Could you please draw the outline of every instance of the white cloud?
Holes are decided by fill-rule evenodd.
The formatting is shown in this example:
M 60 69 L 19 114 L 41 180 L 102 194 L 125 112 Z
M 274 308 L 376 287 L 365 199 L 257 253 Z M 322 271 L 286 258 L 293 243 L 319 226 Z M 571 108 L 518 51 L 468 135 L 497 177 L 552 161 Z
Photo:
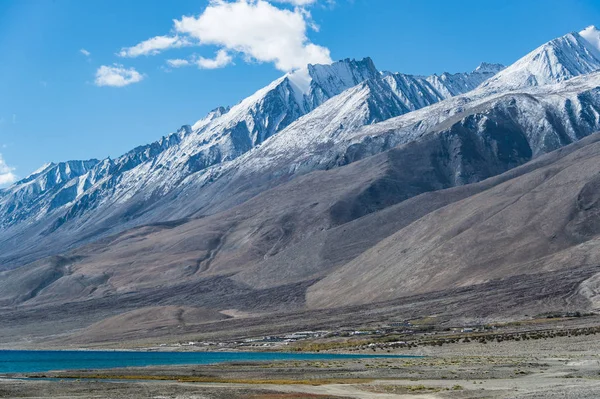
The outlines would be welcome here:
M 245 56 L 260 62 L 273 62 L 278 69 L 288 71 L 303 67 L 310 63 L 331 63 L 330 53 L 328 49 L 311 43 L 306 36 L 307 25 L 310 21 L 310 14 L 305 10 L 296 9 L 292 11 L 278 8 L 263 0 L 241 0 L 231 3 L 220 0 L 216 0 L 211 3 L 199 17 L 183 17 L 179 20 L 174 21 L 176 31 L 182 34 L 186 34 L 198 40 L 203 44 L 220 46 L 226 49 L 240 52 Z
M 83 48 L 79 50 L 80 53 L 87 57 L 88 57 L 92 54 L 90 52 Z
M 232 57 L 225 50 L 221 49 L 217 53 L 214 59 L 200 57 L 195 60 L 195 64 L 202 69 L 213 69 L 222 68 L 228 65 L 232 62 Z
M 8 166 L 4 160 L 1 153 L 0 155 L 0 187 L 8 185 L 16 181 L 18 177 L 14 173 L 15 168 Z
M 314 4 L 318 0 L 272 0 L 279 3 L 284 3 L 291 4 L 295 6 L 306 6 Z
M 174 36 L 157 36 L 144 41 L 132 47 L 122 48 L 117 56 L 134 58 L 143 55 L 155 55 L 165 50 L 172 48 L 178 48 L 192 45 L 192 42 L 188 38 L 184 38 L 176 35 Z
M 177 68 L 183 67 L 191 65 L 190 61 L 189 61 L 185 59 L 168 59 L 166 62 L 170 67 Z
M 201 58 L 195 59 L 195 65 L 206 68 L 222 67 L 232 62 L 232 52 L 240 53 L 245 61 L 272 62 L 281 71 L 289 71 L 305 67 L 308 63 L 331 63 L 330 52 L 327 48 L 311 43 L 307 36 L 307 29 L 316 29 L 307 10 L 301 7 L 315 3 L 315 0 L 281 0 L 286 3 L 298 6 L 292 10 L 279 8 L 264 0 L 237 0 L 233 2 L 222 0 L 213 0 L 199 16 L 184 16 L 178 20 L 174 20 L 174 33 L 170 36 L 158 36 L 140 43 L 133 47 L 121 49 L 120 56 L 135 56 L 144 54 L 157 54 L 165 49 L 187 45 L 214 45 L 224 51 L 219 58 L 219 52 L 214 60 Z M 173 67 L 190 65 L 178 60 L 173 66 L 167 61 Z
M 122 65 L 118 64 L 113 64 L 113 66 L 104 66 L 99 67 L 96 73 L 95 84 L 98 86 L 105 86 L 120 87 L 139 82 L 145 77 L 133 68 L 126 68 Z

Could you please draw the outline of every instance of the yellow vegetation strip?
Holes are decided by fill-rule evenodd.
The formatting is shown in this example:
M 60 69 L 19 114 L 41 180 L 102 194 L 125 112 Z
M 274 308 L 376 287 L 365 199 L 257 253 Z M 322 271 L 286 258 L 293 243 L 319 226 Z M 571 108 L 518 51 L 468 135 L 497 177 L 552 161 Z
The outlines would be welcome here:
M 103 380 L 130 380 L 153 381 L 169 381 L 199 383 L 213 383 L 236 384 L 258 384 L 289 385 L 310 385 L 347 384 L 355 384 L 370 383 L 374 379 L 305 379 L 301 380 L 291 379 L 231 379 L 218 377 L 202 376 L 159 376 L 137 375 L 113 375 L 99 374 L 83 375 L 67 374 L 61 375 L 30 375 L 29 378 L 77 379 L 86 380 L 86 379 Z

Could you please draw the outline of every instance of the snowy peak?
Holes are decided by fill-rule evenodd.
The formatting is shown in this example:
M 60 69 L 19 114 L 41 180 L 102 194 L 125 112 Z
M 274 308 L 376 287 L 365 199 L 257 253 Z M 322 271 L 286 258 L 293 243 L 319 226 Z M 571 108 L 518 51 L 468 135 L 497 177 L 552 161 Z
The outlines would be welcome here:
M 489 73 L 496 74 L 500 72 L 502 70 L 506 68 L 504 65 L 496 63 L 491 63 L 483 62 L 472 72 L 475 73 Z
M 329 65 L 308 65 L 308 74 L 312 80 L 310 89 L 309 102 L 314 107 L 325 99 L 330 98 L 368 79 L 372 79 L 378 77 L 380 73 L 375 66 L 371 58 L 368 57 L 361 60 L 346 59 Z
M 582 32 L 586 37 L 574 32 L 547 42 L 482 84 L 481 88 L 494 92 L 498 92 L 557 83 L 578 76 L 590 73 L 600 69 L 600 52 L 592 43 L 599 38 L 598 31 L 591 26 Z
M 63 183 L 73 178 L 83 175 L 89 171 L 100 162 L 96 159 L 90 160 L 81 160 L 61 162 L 57 164 L 53 163 L 47 163 L 31 174 L 27 177 L 13 184 L 9 189 L 12 190 L 18 189 L 19 187 L 31 182 L 35 182 L 39 187 L 43 191 L 58 184 Z
M 309 65 L 305 68 L 285 75 L 242 101 L 230 109 L 218 109 L 193 125 L 194 135 L 182 142 L 187 158 L 188 171 L 195 172 L 224 161 L 232 160 L 256 146 L 288 126 L 299 118 L 315 109 L 331 98 L 368 79 L 380 76 L 371 59 L 367 58 L 359 61 L 347 59 L 328 65 Z
M 222 107 L 215 109 L 204 118 L 193 125 L 192 130 L 214 130 L 213 126 L 224 125 L 230 127 L 238 125 L 240 121 L 245 121 L 250 131 L 260 125 L 267 129 L 266 122 L 268 118 L 272 121 L 280 120 L 276 123 L 271 123 L 267 134 L 258 134 L 258 136 L 265 138 L 288 125 L 291 119 L 296 119 L 300 116 L 311 111 L 330 98 L 368 79 L 380 75 L 370 57 L 359 61 L 347 59 L 328 65 L 309 65 L 304 69 L 288 74 L 276 80 L 264 88 L 259 90 L 230 109 Z
M 216 119 L 230 111 L 230 107 L 225 107 L 221 106 L 216 108 L 211 111 L 202 119 L 198 121 L 192 126 L 192 130 L 199 130 L 206 126 L 211 122 Z
M 315 83 L 323 86 L 330 82 L 338 82 L 340 86 L 349 88 L 358 84 L 367 79 L 372 78 L 380 74 L 371 58 L 367 57 L 361 60 L 349 59 L 341 60 L 328 65 L 322 64 L 312 64 L 308 65 L 308 70 L 309 74 Z

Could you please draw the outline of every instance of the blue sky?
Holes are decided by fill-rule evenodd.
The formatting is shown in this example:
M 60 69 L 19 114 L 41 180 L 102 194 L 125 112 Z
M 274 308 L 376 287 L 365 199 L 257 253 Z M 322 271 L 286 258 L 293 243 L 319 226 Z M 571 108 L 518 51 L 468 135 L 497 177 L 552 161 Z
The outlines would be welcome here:
M 592 24 L 600 24 L 600 0 L 460 0 L 244 0 L 251 12 L 240 7 L 240 1 L 164 0 L 125 1 L 116 0 L 1 0 L 0 6 L 0 174 L 6 180 L 25 176 L 47 161 L 115 157 L 138 145 L 153 141 L 185 124 L 192 124 L 218 105 L 232 105 L 301 63 L 371 56 L 379 69 L 418 74 L 471 71 L 482 61 L 509 64 L 544 42 Z

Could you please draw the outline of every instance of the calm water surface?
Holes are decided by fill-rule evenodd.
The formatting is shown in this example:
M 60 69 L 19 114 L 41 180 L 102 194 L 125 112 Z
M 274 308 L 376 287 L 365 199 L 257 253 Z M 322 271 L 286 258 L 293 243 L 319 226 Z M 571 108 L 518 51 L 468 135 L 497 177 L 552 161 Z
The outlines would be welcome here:
M 412 357 L 410 356 L 366 355 L 353 355 L 265 352 L 146 352 L 124 351 L 0 351 L 0 374 L 13 373 L 39 372 L 61 370 L 114 368 L 121 367 L 134 367 L 158 365 L 168 365 L 213 364 L 231 362 L 275 361 L 292 360 L 327 360 L 365 358 Z

